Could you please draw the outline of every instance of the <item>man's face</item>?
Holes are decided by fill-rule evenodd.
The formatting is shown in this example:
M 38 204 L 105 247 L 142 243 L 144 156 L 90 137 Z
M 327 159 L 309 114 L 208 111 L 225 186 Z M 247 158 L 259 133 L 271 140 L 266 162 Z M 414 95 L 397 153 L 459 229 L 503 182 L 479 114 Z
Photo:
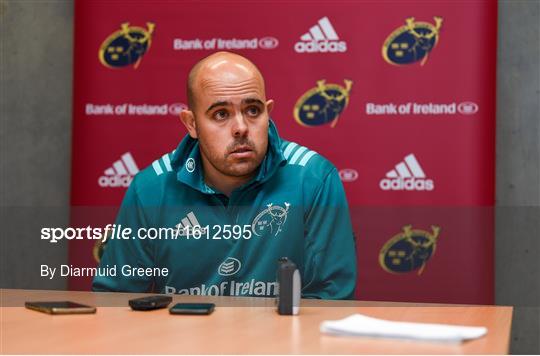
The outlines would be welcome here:
M 201 153 L 205 162 L 205 168 L 214 170 L 219 174 L 231 177 L 243 177 L 253 175 L 264 158 L 267 151 L 268 141 L 269 113 L 272 106 L 272 101 L 266 101 L 264 90 L 264 84 L 259 76 L 241 71 L 231 72 L 224 71 L 205 76 L 199 81 L 195 97 L 196 105 L 192 108 L 195 119 L 195 131 L 200 145 Z

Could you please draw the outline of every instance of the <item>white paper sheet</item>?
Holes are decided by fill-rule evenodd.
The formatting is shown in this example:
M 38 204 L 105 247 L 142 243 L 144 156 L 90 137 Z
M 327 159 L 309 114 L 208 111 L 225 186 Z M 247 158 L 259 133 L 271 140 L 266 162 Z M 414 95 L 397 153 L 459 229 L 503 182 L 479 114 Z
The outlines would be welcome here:
M 456 342 L 479 338 L 487 334 L 487 328 L 483 327 L 458 326 L 454 325 L 420 323 L 408 322 L 399 322 L 380 319 L 370 317 L 360 314 L 355 314 L 343 319 L 332 321 L 325 321 L 321 323 L 320 328 L 321 332 L 330 334 L 341 335 L 358 336 L 381 337 L 433 341 Z

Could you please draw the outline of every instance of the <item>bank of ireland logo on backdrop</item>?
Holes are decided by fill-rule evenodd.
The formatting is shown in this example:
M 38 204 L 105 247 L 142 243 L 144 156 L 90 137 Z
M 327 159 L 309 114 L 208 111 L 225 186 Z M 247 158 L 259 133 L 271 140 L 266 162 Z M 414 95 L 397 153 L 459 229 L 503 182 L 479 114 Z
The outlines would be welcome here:
M 318 126 L 326 124 L 330 124 L 333 129 L 337 123 L 340 115 L 349 103 L 349 97 L 353 82 L 350 80 L 344 80 L 344 86 L 332 83 L 327 83 L 324 79 L 318 81 L 316 86 L 308 91 L 299 98 L 295 105 L 293 114 L 296 121 L 303 126 Z
M 344 182 L 353 182 L 357 180 L 359 175 L 357 170 L 350 168 L 346 168 L 339 170 L 339 176 L 341 181 Z
M 477 113 L 479 109 L 479 105 L 474 102 L 468 101 L 466 102 L 462 102 L 458 104 L 457 108 L 458 112 L 464 115 L 473 115 Z
M 266 233 L 269 233 L 270 235 L 275 237 L 279 235 L 287 219 L 290 206 L 289 202 L 285 202 L 283 207 L 272 203 L 267 204 L 267 208 L 261 211 L 254 219 L 252 223 L 252 229 L 253 233 L 257 236 L 261 236 Z
M 431 51 L 434 49 L 439 39 L 439 33 L 443 20 L 441 17 L 434 17 L 435 24 L 424 22 L 415 22 L 414 16 L 405 20 L 406 24 L 398 28 L 390 34 L 383 44 L 382 51 L 382 55 L 387 62 L 394 65 L 401 65 L 412 64 L 420 60 L 421 66 L 425 64 Z
M 347 44 L 345 41 L 341 41 L 337 33 L 328 17 L 323 17 L 305 33 L 301 35 L 300 40 L 294 46 L 294 48 L 297 53 L 343 53 L 347 51 Z
M 130 152 L 126 152 L 121 156 L 119 160 L 115 161 L 112 166 L 104 170 L 104 174 L 98 178 L 98 185 L 104 188 L 113 187 L 128 187 L 130 184 L 133 178 L 139 171 L 139 169 L 133 157 Z
M 219 265 L 218 270 L 218 274 L 224 276 L 230 276 L 236 274 L 241 268 L 241 263 L 238 259 L 230 257 L 229 257 Z
M 440 227 L 433 225 L 431 232 L 418 229 L 412 229 L 412 225 L 407 225 L 402 228 L 402 232 L 398 233 L 385 243 L 379 254 L 379 261 L 380 265 L 385 271 L 395 274 L 399 274 L 417 271 L 417 275 L 421 275 L 425 268 L 427 263 L 434 254 L 438 237 L 440 232 Z
M 402 161 L 396 164 L 394 168 L 386 173 L 386 177 L 381 180 L 379 185 L 381 189 L 387 191 L 391 190 L 396 191 L 431 191 L 435 189 L 434 180 L 427 178 L 427 176 L 413 153 L 411 153 L 405 157 Z
M 149 49 L 151 45 L 152 35 L 155 28 L 155 24 L 148 22 L 146 29 L 141 27 L 131 26 L 127 23 L 121 24 L 120 29 L 116 31 L 106 38 L 99 50 L 99 60 L 106 68 L 120 68 L 132 65 L 135 69 L 139 66 L 143 56 Z
M 258 42 L 259 43 L 259 47 L 263 49 L 273 49 L 277 48 L 279 44 L 279 40 L 277 38 L 269 36 L 265 36 L 267 37 L 260 38 Z
M 276 37 L 270 36 L 266 36 L 264 37 L 240 38 L 236 37 L 232 38 L 220 38 L 216 37 L 208 38 L 192 38 L 188 39 L 184 38 L 174 38 L 172 43 L 173 45 L 173 50 L 178 51 L 192 51 L 225 50 L 259 50 L 257 49 L 269 50 L 276 49 L 279 45 L 279 41 Z

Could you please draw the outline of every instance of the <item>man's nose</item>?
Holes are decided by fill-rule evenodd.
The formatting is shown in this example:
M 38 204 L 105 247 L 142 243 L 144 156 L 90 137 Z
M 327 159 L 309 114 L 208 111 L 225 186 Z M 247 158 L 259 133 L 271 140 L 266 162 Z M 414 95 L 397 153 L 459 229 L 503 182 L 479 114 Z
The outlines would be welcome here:
M 240 112 L 235 115 L 235 116 L 233 120 L 232 132 L 234 137 L 241 137 L 246 136 L 246 135 L 248 131 L 248 124 L 246 119 L 241 112 Z

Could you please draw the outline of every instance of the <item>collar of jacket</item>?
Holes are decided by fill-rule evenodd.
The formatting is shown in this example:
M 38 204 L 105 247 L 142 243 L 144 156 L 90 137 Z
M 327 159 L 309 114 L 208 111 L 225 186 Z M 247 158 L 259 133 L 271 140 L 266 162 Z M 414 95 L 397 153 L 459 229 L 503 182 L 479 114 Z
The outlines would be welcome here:
M 203 193 L 210 194 L 217 193 L 214 189 L 206 185 L 204 178 L 204 174 L 199 147 L 199 140 L 191 138 L 188 133 L 180 143 L 172 155 L 171 164 L 175 172 L 177 172 L 177 180 Z M 281 140 L 276 127 L 272 120 L 269 120 L 268 141 L 268 149 L 264 159 L 259 168 L 257 176 L 249 182 L 235 190 L 241 190 L 268 181 L 286 161 L 281 149 Z

